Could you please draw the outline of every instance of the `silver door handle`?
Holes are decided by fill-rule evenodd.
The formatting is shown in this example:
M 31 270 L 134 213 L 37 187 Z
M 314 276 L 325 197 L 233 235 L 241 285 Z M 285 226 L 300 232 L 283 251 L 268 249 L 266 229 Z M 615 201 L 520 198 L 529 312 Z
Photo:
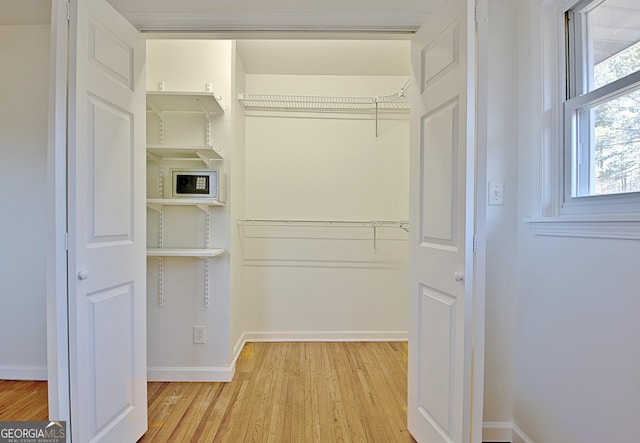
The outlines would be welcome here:
M 453 277 L 456 282 L 462 281 L 464 278 L 464 277 L 463 273 L 459 272 L 454 272 Z
M 78 272 L 77 276 L 79 280 L 86 280 L 89 276 L 89 274 L 87 270 L 82 270 Z

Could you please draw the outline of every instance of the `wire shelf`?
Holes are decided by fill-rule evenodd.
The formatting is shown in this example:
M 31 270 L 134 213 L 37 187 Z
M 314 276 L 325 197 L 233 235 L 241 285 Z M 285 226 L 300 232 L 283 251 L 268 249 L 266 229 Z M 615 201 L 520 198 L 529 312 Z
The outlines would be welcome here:
M 240 227 L 244 226 L 263 227 L 331 227 L 354 228 L 371 228 L 373 231 L 373 248 L 377 249 L 378 236 L 376 231 L 380 228 L 399 228 L 409 233 L 409 220 L 328 220 L 274 219 L 244 219 L 238 218 L 235 223 Z
M 410 103 L 405 97 L 391 96 L 377 98 L 365 97 L 300 96 L 294 95 L 277 95 L 247 93 L 239 95 L 239 100 L 247 110 L 301 111 L 324 112 L 376 112 L 376 107 L 381 110 L 409 111 Z

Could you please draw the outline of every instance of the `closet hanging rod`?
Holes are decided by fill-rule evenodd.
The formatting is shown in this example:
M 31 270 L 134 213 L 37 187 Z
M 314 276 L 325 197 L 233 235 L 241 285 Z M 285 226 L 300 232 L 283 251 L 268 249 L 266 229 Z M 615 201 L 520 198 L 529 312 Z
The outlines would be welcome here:
M 247 110 L 301 111 L 326 112 L 374 112 L 376 108 L 389 112 L 409 112 L 410 102 L 402 95 L 398 94 L 382 97 L 340 97 L 318 96 L 305 96 L 245 93 L 238 94 L 238 99 Z
M 378 110 L 393 111 L 408 111 L 410 107 L 410 102 L 406 95 L 406 91 L 412 86 L 409 78 L 397 92 L 389 95 L 362 97 L 364 96 L 328 96 L 306 95 L 273 94 L 243 93 L 238 94 L 238 99 L 246 109 L 263 110 L 285 110 L 298 111 L 302 110 L 339 112 L 344 111 L 374 111 Z
M 301 227 L 347 227 L 368 228 L 373 230 L 373 249 L 377 249 L 377 228 L 400 228 L 409 233 L 409 222 L 406 220 L 359 220 L 298 220 L 276 219 L 242 219 L 238 218 L 236 222 L 238 226 L 267 226 L 272 227 L 281 226 L 290 227 L 294 226 Z
M 382 227 L 408 229 L 409 224 L 409 220 L 318 220 L 282 219 L 245 219 L 237 218 L 236 223 L 240 226 L 289 226 L 312 227 L 360 227 L 371 228 Z

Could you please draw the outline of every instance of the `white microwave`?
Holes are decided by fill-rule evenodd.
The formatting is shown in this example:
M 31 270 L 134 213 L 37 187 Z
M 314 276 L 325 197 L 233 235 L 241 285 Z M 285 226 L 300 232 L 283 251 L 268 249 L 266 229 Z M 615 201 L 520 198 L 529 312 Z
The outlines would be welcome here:
M 224 172 L 217 170 L 172 169 L 171 170 L 171 198 L 205 198 L 214 199 L 222 203 L 226 203 L 227 197 L 227 178 Z

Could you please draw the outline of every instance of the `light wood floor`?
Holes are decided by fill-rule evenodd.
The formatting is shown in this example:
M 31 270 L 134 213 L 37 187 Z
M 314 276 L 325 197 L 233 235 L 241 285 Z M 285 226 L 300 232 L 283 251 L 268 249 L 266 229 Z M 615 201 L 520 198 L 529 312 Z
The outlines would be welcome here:
M 406 429 L 406 386 L 407 380 L 406 343 L 248 343 L 237 362 L 234 380 L 229 383 L 168 383 L 152 382 L 148 383 L 149 429 L 140 442 L 156 443 L 171 442 L 323 442 L 415 442 Z M 15 393 L 37 401 L 44 392 L 44 410 L 33 405 L 33 411 L 27 406 L 9 405 L 14 382 L 0 382 L 0 420 L 46 420 L 46 382 L 40 390 L 28 381 Z
M 47 382 L 39 381 L 14 381 L 0 380 L 0 421 L 43 421 L 48 419 L 48 403 Z

